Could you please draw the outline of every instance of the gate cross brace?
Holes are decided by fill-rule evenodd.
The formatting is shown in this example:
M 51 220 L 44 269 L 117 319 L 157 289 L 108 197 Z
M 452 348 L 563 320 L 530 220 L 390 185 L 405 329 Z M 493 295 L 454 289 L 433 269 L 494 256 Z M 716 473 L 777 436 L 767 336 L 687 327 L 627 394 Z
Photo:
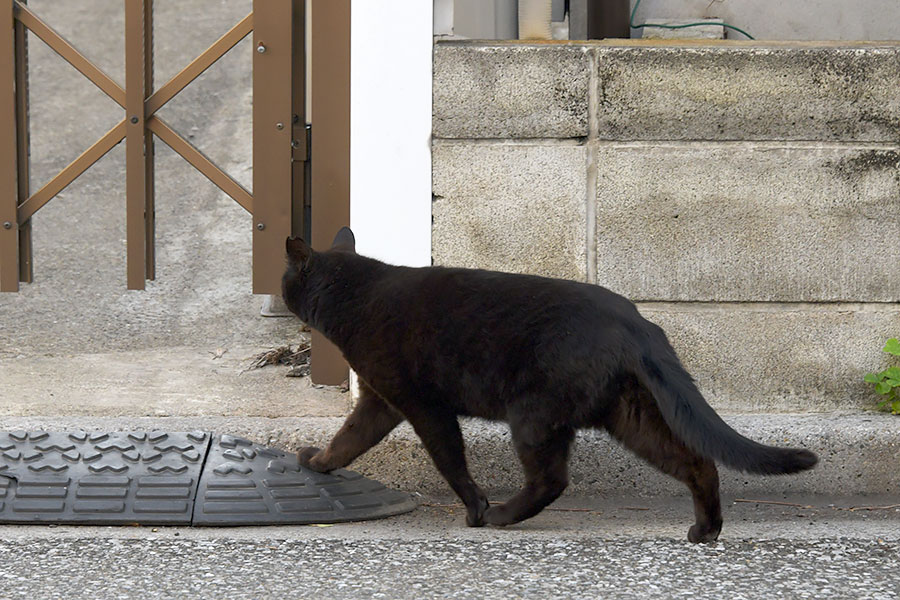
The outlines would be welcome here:
M 217 166 L 197 148 L 155 114 L 162 107 L 253 31 L 253 13 L 250 13 L 223 35 L 167 82 L 143 100 L 143 111 L 139 118 L 145 128 L 153 133 L 247 211 L 253 213 L 253 196 L 248 190 Z M 11 0 L 13 18 L 30 30 L 68 63 L 125 110 L 128 106 L 126 90 L 80 52 L 61 35 L 19 0 Z M 129 117 L 125 117 L 36 192 L 19 203 L 16 210 L 17 225 L 22 226 L 40 209 L 126 137 Z M 2 291 L 16 291 L 18 282 L 4 276 Z M 139 279 L 129 276 L 129 288 L 143 288 L 143 277 Z M 141 17 L 149 16 L 149 9 Z M 145 240 L 145 244 L 152 244 L 152 240 Z M 28 160 L 21 155 L 18 160 Z
M 0 134 L 0 292 L 18 291 L 19 281 L 31 281 L 31 216 L 118 144 L 126 140 L 128 288 L 143 289 L 146 279 L 154 279 L 154 205 L 153 142 L 156 135 L 253 216 L 253 293 L 277 294 L 280 287 L 284 238 L 310 230 L 312 246 L 322 247 L 339 227 L 349 224 L 350 0 L 312 0 L 311 99 L 317 107 L 315 143 L 307 138 L 305 29 L 307 17 L 305 0 L 253 0 L 253 10 L 164 85 L 153 91 L 153 0 L 125 0 L 125 87 L 117 83 L 27 7 L 27 0 L 0 0 L 0 122 L 16 124 Z M 125 117 L 34 194 L 29 192 L 27 29 L 33 33 L 126 111 Z M 156 114 L 162 107 L 252 31 L 253 35 L 253 194 L 233 179 Z M 313 338 L 312 379 L 318 383 L 339 384 L 348 374 L 339 352 L 317 333 Z M 315 144 L 318 161 L 309 162 L 309 149 Z

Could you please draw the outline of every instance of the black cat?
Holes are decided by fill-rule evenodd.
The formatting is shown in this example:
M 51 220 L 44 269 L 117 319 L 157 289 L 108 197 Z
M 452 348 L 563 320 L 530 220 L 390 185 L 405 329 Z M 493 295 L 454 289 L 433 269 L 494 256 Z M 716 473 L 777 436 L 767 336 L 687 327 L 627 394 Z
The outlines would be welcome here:
M 326 449 L 302 448 L 299 453 L 301 464 L 322 472 L 344 467 L 381 440 L 404 419 L 409 421 L 444 478 L 466 505 L 468 526 L 512 524 L 536 515 L 562 493 L 568 482 L 567 461 L 576 429 L 603 428 L 644 460 L 687 485 L 693 496 L 696 521 L 687 534 L 691 542 L 715 541 L 722 527 L 716 461 L 742 471 L 761 474 L 791 473 L 814 467 L 818 457 L 808 450 L 767 447 L 744 437 L 727 425 L 704 400 L 661 329 L 643 318 L 630 301 L 600 286 L 535 276 L 443 267 L 413 268 L 393 266 L 356 254 L 353 233 L 346 227 L 338 233 L 329 252 L 314 252 L 302 239 L 287 239 L 288 266 L 283 278 L 283 297 L 290 310 L 337 345 L 360 380 L 360 401 Z M 525 487 L 504 504 L 492 506 L 468 472 L 458 416 L 472 416 L 508 422 L 525 475 Z

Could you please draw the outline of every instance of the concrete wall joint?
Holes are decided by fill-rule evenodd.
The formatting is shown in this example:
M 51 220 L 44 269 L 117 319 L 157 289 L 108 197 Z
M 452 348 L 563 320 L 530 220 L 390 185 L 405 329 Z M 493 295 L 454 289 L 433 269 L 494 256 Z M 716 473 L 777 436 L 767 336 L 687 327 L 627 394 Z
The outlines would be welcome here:
M 565 146 L 574 147 L 587 145 L 588 139 L 583 137 L 575 138 L 517 138 L 513 139 L 505 138 L 444 138 L 432 137 L 432 146 L 444 146 L 448 147 L 459 146 L 465 146 L 469 147 L 484 146 L 498 147 L 509 146 L 532 146 L 536 145 L 545 146 Z
M 598 58 L 596 48 L 589 53 L 590 59 L 590 74 L 588 90 L 588 131 L 586 161 L 586 216 L 585 231 L 587 282 L 597 284 L 597 220 L 596 216 L 597 206 L 597 191 L 599 168 L 597 158 L 598 120 L 599 99 L 598 88 Z

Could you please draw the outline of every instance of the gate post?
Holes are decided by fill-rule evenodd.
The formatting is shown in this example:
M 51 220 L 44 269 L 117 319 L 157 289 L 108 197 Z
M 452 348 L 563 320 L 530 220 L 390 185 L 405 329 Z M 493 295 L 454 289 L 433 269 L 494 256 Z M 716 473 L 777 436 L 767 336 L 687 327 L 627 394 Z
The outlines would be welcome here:
M 152 135 L 146 125 L 145 101 L 149 94 L 147 68 L 150 63 L 147 56 L 152 50 L 148 45 L 149 40 L 146 31 L 153 24 L 147 22 L 152 8 L 147 4 L 153 0 L 125 0 L 125 56 L 126 160 L 126 220 L 127 242 L 127 286 L 131 291 L 144 289 L 145 281 L 152 272 L 148 267 L 148 258 L 152 256 L 153 239 L 148 236 L 148 221 L 152 220 L 153 205 L 148 193 L 153 190 L 147 165 L 152 156 L 152 149 L 149 145 Z
M 312 15 L 305 15 L 305 0 L 254 0 L 253 123 L 253 293 L 280 295 L 284 262 L 272 257 L 283 257 L 285 238 L 290 235 L 305 236 L 306 163 L 311 163 L 312 245 L 320 250 L 327 248 L 335 232 L 349 222 L 349 0 L 313 1 Z M 312 335 L 311 376 L 315 383 L 338 384 L 347 379 L 348 369 L 339 351 L 315 330 Z M 312 18 L 312 96 L 320 98 L 312 130 L 314 153 L 308 146 L 306 131 L 307 114 L 305 93 L 305 20 Z
M 294 127 L 292 94 L 294 43 L 299 43 L 293 39 L 294 5 L 293 0 L 253 0 L 253 11 L 253 152 L 253 293 L 281 295 L 281 279 L 284 269 L 285 240 L 292 232 L 292 140 Z
M 15 20 L 15 68 L 17 152 L 18 202 L 20 206 L 30 196 L 30 135 L 28 79 L 28 39 L 25 27 L 19 20 Z M 31 283 L 33 279 L 33 256 L 31 219 L 27 219 L 19 224 L 19 282 Z M 26 4 L 28 0 L 19 0 L 19 4 Z
M 307 70 L 306 33 L 306 0 L 293 0 L 293 63 L 291 71 L 292 77 L 292 188 L 292 235 L 309 239 L 307 231 L 309 198 L 308 184 L 309 180 L 309 130 L 307 129 L 308 115 L 306 107 Z
M 155 156 L 154 137 L 149 130 L 145 130 L 145 152 L 144 161 L 145 183 L 145 277 L 149 280 L 155 280 Z M 153 0 L 144 0 L 144 99 L 149 98 L 153 91 Z
M 0 122 L 11 124 L 0 136 L 0 292 L 18 292 L 19 273 L 18 206 L 17 167 L 16 153 L 17 147 L 15 93 L 15 65 L 13 0 L 0 0 Z
M 350 224 L 350 22 L 351 0 L 312 0 L 311 79 L 312 131 L 311 166 L 312 176 L 311 207 L 312 247 L 318 250 L 328 249 L 337 230 Z M 339 350 L 320 334 L 313 330 L 311 345 L 311 375 L 313 382 L 333 385 L 342 383 L 350 373 Z

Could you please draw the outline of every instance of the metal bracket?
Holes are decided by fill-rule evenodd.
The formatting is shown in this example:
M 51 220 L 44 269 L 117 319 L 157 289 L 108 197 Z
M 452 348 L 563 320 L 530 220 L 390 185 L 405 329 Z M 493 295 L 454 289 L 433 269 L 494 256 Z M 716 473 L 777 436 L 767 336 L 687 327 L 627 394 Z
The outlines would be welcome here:
M 311 138 L 311 124 L 306 124 L 302 131 L 297 131 L 301 128 L 295 123 L 293 130 L 294 134 L 291 144 L 293 150 L 292 159 L 295 162 L 309 162 L 310 158 Z M 294 115 L 295 120 L 299 119 L 298 115 Z

